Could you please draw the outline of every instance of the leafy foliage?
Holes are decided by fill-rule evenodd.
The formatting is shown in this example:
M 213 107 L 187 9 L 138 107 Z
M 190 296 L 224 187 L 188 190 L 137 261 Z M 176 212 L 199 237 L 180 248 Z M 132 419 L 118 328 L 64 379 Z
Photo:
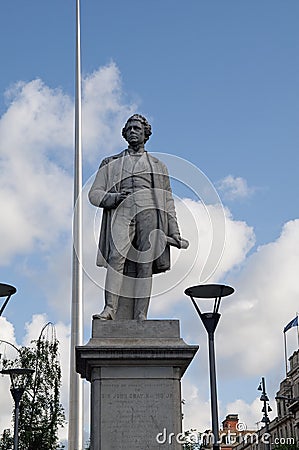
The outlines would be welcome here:
M 0 440 L 0 450 L 8 450 L 13 449 L 13 437 L 10 429 L 5 429 Z
M 61 370 L 59 361 L 58 344 L 56 336 L 49 340 L 43 336 L 44 328 L 39 339 L 31 342 L 32 346 L 20 348 L 19 359 L 12 361 L 4 361 L 3 368 L 16 367 L 32 368 L 36 370 L 33 375 L 29 380 L 26 390 L 23 395 L 20 405 L 19 424 L 19 450 L 55 450 L 65 448 L 59 444 L 58 433 L 58 429 L 64 425 L 65 421 L 64 410 L 60 402 Z M 9 450 L 13 448 L 11 434 L 7 432 L 0 440 L 0 450 Z
M 299 446 L 298 442 L 294 442 L 293 444 L 281 444 L 277 445 L 272 449 L 275 450 L 299 450 Z
M 201 433 L 196 431 L 192 429 L 190 430 L 185 431 L 185 442 L 182 446 L 183 450 L 197 450 L 201 449 Z

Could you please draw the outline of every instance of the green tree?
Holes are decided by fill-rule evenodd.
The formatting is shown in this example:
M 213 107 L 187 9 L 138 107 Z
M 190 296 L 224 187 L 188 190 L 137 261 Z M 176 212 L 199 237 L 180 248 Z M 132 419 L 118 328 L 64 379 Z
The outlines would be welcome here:
M 5 429 L 3 432 L 3 433 L 0 440 L 0 450 L 9 450 L 13 448 L 13 437 L 10 429 Z
M 202 434 L 194 429 L 192 429 L 184 432 L 185 436 L 185 442 L 182 446 L 183 450 L 198 450 L 202 448 L 201 441 L 201 436 Z
M 31 347 L 21 347 L 17 360 L 11 361 L 5 360 L 3 364 L 3 368 L 16 367 L 32 368 L 36 370 L 30 379 L 26 390 L 23 395 L 20 405 L 19 426 L 19 450 L 55 450 L 65 448 L 59 443 L 58 434 L 58 428 L 64 426 L 65 422 L 64 410 L 60 401 L 61 373 L 58 342 L 53 325 L 48 323 L 43 329 L 38 340 L 31 341 Z M 13 448 L 11 440 L 11 434 L 5 434 L 0 441 L 0 450 L 9 450 Z M 52 331 L 51 340 L 47 336 L 50 326 Z
M 299 447 L 298 442 L 295 442 L 291 444 L 281 444 L 277 445 L 272 449 L 275 450 L 299 450 Z

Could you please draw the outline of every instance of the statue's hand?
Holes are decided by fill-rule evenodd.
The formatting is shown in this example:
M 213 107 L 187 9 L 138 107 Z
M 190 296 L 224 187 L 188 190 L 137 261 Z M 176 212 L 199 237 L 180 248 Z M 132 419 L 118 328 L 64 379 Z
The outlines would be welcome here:
M 120 193 L 116 194 L 116 198 L 115 203 L 117 207 L 130 193 L 129 191 L 128 191 L 121 191 Z
M 170 237 L 168 235 L 167 239 L 167 243 L 180 249 L 187 249 L 189 245 L 189 241 L 183 238 L 179 235 L 174 235 Z
M 189 241 L 187 239 L 181 238 L 180 239 L 180 248 L 183 249 L 187 249 L 189 246 Z

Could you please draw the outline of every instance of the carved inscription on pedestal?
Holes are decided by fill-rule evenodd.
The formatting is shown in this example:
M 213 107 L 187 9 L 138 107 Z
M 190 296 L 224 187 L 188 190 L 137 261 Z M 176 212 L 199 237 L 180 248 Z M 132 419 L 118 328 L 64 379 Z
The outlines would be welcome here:
M 154 379 L 150 380 L 138 379 L 132 380 L 119 380 L 116 382 L 109 380 L 103 381 L 101 389 L 101 409 L 106 412 L 103 416 L 101 442 L 113 442 L 114 446 L 113 448 L 129 450 L 144 450 L 148 449 L 153 450 L 161 448 L 157 442 L 156 437 L 164 428 L 172 432 L 174 426 L 172 414 L 173 406 L 175 402 L 173 396 L 173 385 L 176 381 Z

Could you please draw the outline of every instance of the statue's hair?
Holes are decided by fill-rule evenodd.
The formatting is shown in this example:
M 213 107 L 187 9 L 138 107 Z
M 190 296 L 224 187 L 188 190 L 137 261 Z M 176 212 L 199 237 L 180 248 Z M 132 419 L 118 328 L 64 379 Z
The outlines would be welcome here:
M 148 140 L 152 133 L 151 128 L 151 126 L 145 117 L 139 114 L 134 114 L 128 119 L 123 129 L 122 130 L 122 135 L 126 140 L 126 129 L 129 122 L 134 120 L 137 121 L 142 122 L 140 123 L 144 126 L 145 142 Z

